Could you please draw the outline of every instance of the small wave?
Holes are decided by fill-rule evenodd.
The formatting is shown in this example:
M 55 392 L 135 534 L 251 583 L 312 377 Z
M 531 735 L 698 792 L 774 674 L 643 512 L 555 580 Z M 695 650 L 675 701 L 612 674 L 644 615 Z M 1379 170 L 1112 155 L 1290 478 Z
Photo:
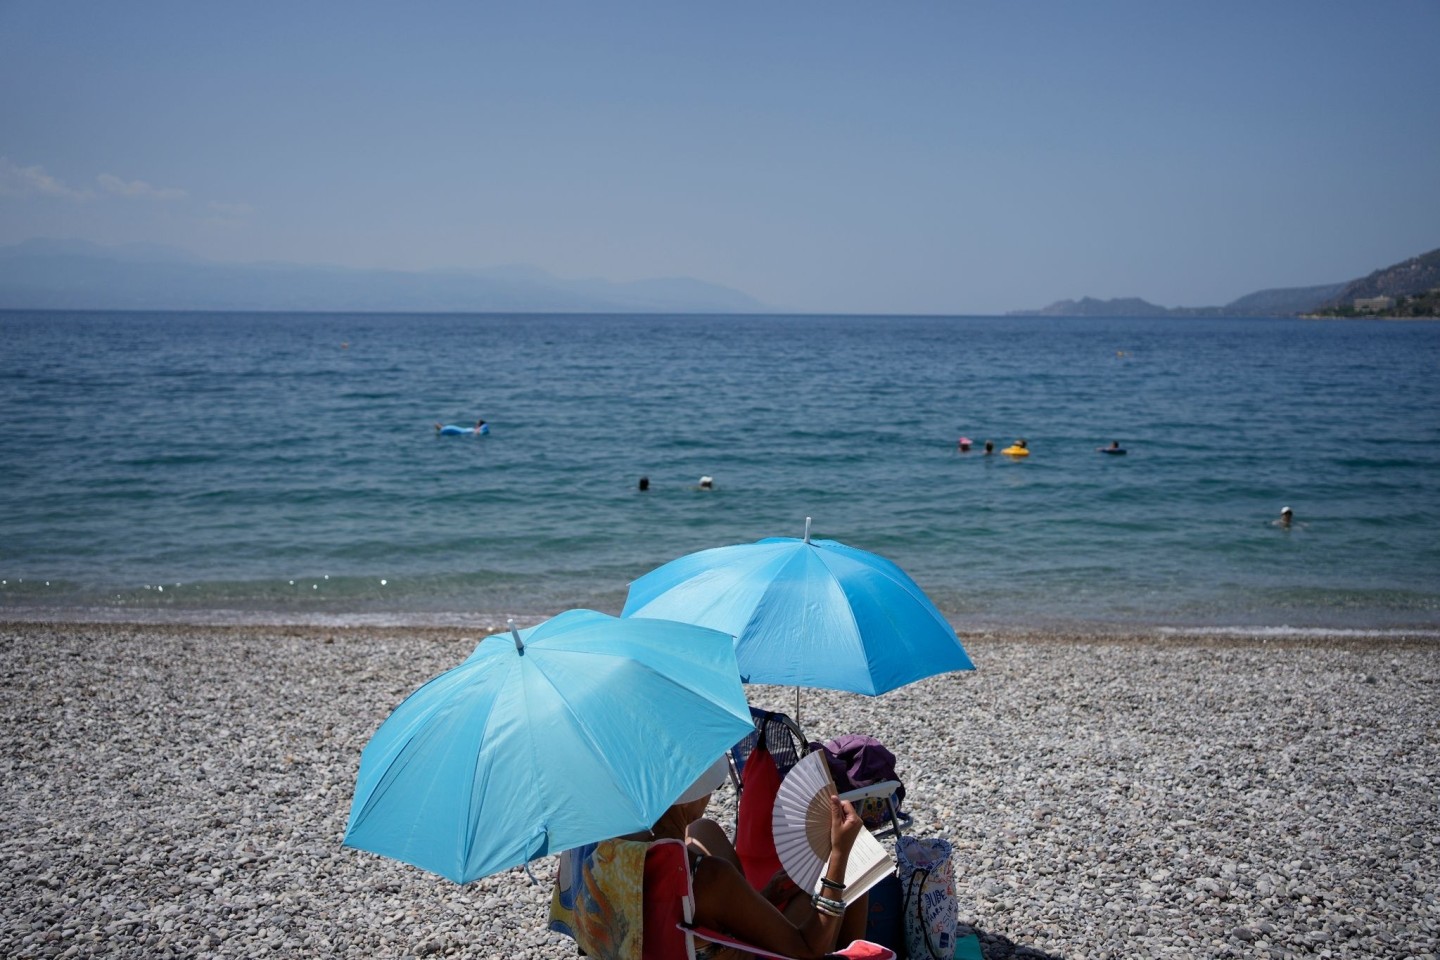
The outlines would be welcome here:
M 1261 627 L 1160 627 L 1157 632 L 1163 635 L 1204 636 L 1225 636 L 1262 639 L 1281 638 L 1387 639 L 1416 638 L 1440 640 L 1440 630 L 1429 628 L 1397 628 L 1375 629 L 1308 627 L 1297 627 L 1281 625 Z
M 100 607 L 32 607 L 5 610 L 3 620 L 16 623 L 37 623 L 173 625 L 188 626 L 357 628 L 452 628 L 488 631 L 512 619 L 521 627 L 546 619 L 532 612 L 485 614 L 437 611 L 417 611 L 364 613 L 292 612 L 237 609 L 116 609 Z
M 1403 468 L 1415 468 L 1424 469 L 1427 465 L 1425 461 L 1416 458 L 1378 457 L 1343 457 L 1336 460 L 1336 466 L 1349 469 L 1384 470 L 1393 470 Z

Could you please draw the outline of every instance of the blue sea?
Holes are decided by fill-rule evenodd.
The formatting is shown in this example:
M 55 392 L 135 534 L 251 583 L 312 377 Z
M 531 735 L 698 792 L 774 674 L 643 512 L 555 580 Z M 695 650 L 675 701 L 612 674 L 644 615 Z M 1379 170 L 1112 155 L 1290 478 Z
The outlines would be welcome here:
M 812 532 L 888 556 L 907 570 L 961 629 L 1110 628 L 1440 633 L 1440 322 L 805 316 L 444 315 L 0 312 L 0 618 L 454 624 L 531 621 L 572 606 L 619 612 L 629 580 L 674 557 L 711 546 Z M 488 421 L 487 437 L 437 437 L 435 422 L 466 424 Z M 980 452 L 987 438 L 1000 450 L 1023 436 L 1033 454 L 1022 461 Z M 1291 529 L 1272 525 L 1284 505 L 1295 510 Z M 1123 458 L 1096 452 L 1114 439 L 1129 451 Z

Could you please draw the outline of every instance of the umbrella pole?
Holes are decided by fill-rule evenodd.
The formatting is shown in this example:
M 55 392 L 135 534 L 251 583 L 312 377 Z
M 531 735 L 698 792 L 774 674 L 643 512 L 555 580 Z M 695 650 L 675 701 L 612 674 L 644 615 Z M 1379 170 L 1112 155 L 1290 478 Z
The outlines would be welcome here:
M 800 686 L 796 685 L 796 698 L 795 721 L 803 730 L 803 724 L 801 717 Z M 809 545 L 812 518 L 807 516 L 805 519 L 804 542 Z

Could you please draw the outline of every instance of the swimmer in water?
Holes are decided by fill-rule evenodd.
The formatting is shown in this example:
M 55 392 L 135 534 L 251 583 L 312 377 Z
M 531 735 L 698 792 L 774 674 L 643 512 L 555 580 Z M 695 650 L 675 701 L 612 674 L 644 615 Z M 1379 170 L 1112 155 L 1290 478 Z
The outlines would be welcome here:
M 448 425 L 443 425 L 437 421 L 434 425 L 435 430 L 439 433 L 447 435 L 453 435 L 457 434 L 478 436 L 489 432 L 485 419 L 479 419 L 473 428 L 460 428 Z

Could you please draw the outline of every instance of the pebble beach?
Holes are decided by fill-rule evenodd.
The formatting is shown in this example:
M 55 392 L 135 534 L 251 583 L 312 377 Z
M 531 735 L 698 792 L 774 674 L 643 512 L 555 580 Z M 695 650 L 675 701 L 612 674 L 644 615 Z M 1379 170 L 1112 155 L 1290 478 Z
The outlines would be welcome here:
M 803 690 L 799 717 L 813 740 L 854 732 L 876 735 L 895 752 L 915 835 L 946 837 L 954 846 L 962 932 L 977 932 L 986 958 L 1255 957 L 1435 958 L 1440 935 L 1440 644 L 1431 637 L 1234 637 L 1136 632 L 1102 636 L 961 632 L 977 671 L 933 678 L 878 698 Z M 0 623 L 0 912 L 0 957 L 443 957 L 574 958 L 573 944 L 545 930 L 551 862 L 508 871 L 464 887 L 341 844 L 362 747 L 389 711 L 422 682 L 461 661 L 488 629 Z M 795 690 L 750 686 L 752 703 L 795 713 Z M 716 820 L 731 823 L 734 799 L 728 787 L 711 804 Z

